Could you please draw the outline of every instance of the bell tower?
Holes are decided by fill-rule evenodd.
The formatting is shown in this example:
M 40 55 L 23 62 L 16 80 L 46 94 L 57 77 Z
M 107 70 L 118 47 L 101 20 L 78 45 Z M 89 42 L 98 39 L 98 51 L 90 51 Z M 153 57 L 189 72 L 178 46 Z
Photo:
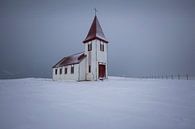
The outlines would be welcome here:
M 86 74 L 85 76 L 86 80 L 100 80 L 107 79 L 108 77 L 108 62 L 107 60 L 108 42 L 106 39 L 102 29 L 98 20 L 97 16 L 95 14 L 92 24 L 88 33 L 84 41 L 83 42 L 85 46 L 85 55 L 87 55 L 85 65 Z

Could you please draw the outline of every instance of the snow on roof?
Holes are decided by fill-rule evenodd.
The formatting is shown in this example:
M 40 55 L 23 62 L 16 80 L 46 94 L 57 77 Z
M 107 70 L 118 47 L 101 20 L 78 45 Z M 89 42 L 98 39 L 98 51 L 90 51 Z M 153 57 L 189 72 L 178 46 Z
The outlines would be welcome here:
M 56 68 L 69 65 L 76 64 L 80 63 L 86 56 L 84 53 L 84 52 L 76 54 L 69 56 L 65 57 L 59 61 L 56 65 L 53 66 L 53 68 Z
M 83 42 L 84 43 L 85 43 L 92 40 L 97 39 L 101 40 L 107 43 L 109 42 L 106 40 L 106 39 L 102 29 L 99 22 L 97 18 L 97 16 L 95 16 L 92 24 L 89 31 L 87 36 Z

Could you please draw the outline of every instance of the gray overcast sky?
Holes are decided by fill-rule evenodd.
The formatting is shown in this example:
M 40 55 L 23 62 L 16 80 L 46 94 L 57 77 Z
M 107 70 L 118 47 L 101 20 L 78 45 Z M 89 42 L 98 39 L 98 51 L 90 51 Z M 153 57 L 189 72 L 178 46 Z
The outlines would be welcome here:
M 98 18 L 103 29 L 104 33 L 109 41 L 109 75 L 135 76 L 175 74 L 186 74 L 195 75 L 195 0 L 106 0 L 31 0 L 0 0 L 0 78 L 9 77 L 51 77 L 51 67 L 63 57 L 83 51 L 84 47 L 82 43 L 88 31 L 94 16 L 93 8 L 96 7 L 98 10 Z

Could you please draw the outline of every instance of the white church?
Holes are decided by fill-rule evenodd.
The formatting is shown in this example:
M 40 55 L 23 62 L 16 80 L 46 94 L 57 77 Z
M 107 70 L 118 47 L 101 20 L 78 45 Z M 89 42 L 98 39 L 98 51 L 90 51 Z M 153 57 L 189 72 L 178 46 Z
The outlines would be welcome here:
M 83 40 L 84 48 L 84 52 L 65 57 L 58 62 L 57 64 L 52 67 L 52 76 L 53 80 L 70 80 L 83 81 L 85 80 L 94 81 L 106 79 L 108 78 L 108 61 L 107 56 L 108 46 L 108 42 L 106 39 L 99 22 L 97 17 L 95 14 L 95 16 L 90 29 L 84 41 Z

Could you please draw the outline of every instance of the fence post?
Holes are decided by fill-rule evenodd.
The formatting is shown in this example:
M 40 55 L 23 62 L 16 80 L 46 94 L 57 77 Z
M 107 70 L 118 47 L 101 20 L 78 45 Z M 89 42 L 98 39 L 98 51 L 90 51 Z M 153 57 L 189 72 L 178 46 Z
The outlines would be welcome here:
M 178 73 L 178 80 L 180 80 L 180 75 Z
M 171 79 L 173 80 L 173 75 L 171 75 Z

